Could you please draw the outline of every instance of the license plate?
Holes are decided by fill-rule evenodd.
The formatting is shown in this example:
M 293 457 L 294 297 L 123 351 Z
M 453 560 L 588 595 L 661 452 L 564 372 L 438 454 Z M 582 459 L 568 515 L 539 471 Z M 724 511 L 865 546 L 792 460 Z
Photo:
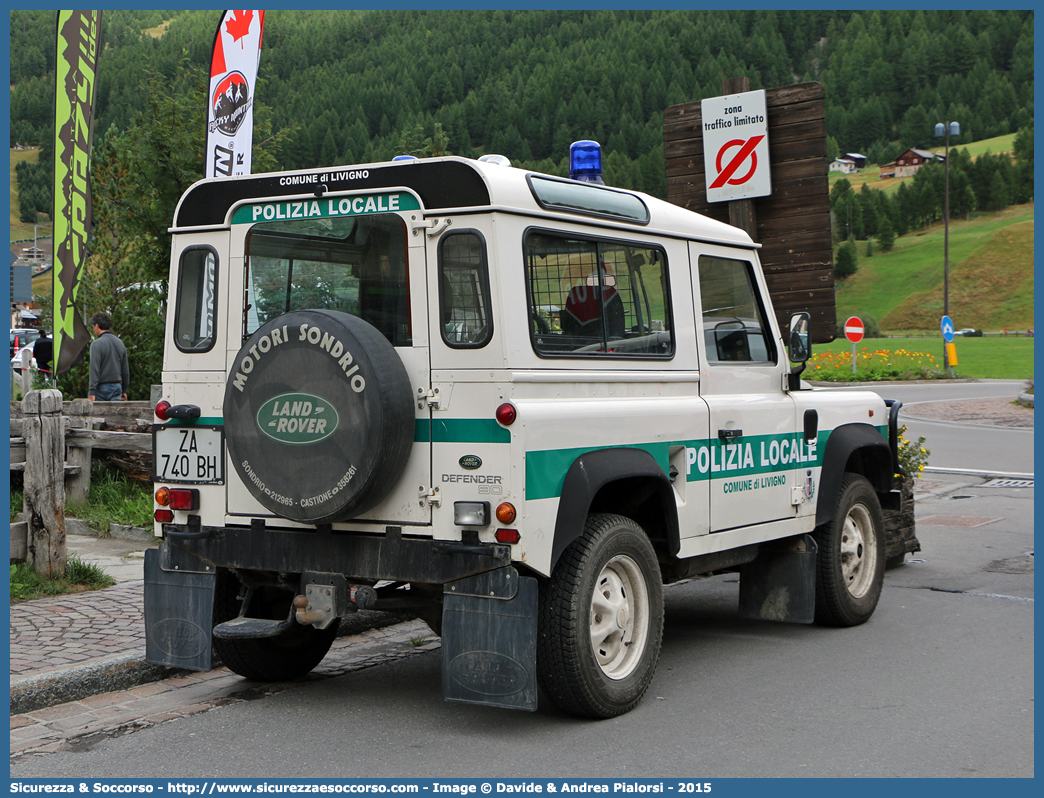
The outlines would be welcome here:
M 223 427 L 158 425 L 153 428 L 153 480 L 179 483 L 224 484 L 224 460 Z

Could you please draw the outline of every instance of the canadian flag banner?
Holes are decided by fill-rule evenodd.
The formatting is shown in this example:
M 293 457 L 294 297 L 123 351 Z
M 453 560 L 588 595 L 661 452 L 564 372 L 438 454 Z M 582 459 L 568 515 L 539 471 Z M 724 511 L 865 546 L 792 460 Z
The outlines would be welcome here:
M 265 11 L 260 10 L 229 10 L 224 12 L 215 37 L 211 67 L 209 88 L 205 177 L 243 175 L 251 173 L 251 159 L 254 92 L 262 42 Z

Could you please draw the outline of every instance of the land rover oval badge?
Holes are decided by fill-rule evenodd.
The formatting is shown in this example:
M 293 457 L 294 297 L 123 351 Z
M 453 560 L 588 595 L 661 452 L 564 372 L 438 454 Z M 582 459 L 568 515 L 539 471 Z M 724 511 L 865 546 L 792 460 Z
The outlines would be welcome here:
M 318 396 L 305 393 L 286 393 L 271 398 L 260 407 L 256 415 L 257 428 L 266 436 L 282 443 L 294 445 L 312 444 L 330 437 L 337 428 L 339 421 L 337 410 L 330 402 Z
M 458 461 L 460 466 L 465 469 L 470 470 L 478 469 L 482 464 L 481 458 L 476 455 L 464 455 Z

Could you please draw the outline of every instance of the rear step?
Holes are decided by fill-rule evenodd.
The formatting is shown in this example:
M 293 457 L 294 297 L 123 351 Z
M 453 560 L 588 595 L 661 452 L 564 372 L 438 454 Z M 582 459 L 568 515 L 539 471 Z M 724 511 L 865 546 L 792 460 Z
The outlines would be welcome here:
M 234 640 L 269 638 L 277 637 L 289 632 L 297 623 L 291 616 L 281 621 L 275 620 L 241 617 L 219 624 L 213 628 L 213 636 L 220 639 Z

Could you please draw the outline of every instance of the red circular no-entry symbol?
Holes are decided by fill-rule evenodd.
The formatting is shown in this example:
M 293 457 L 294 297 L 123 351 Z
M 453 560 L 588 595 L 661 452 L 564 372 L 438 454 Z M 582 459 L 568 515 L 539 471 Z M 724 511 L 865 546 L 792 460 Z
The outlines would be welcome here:
M 844 332 L 847 339 L 853 343 L 857 343 L 863 339 L 864 335 L 864 327 L 863 323 L 859 317 L 853 316 L 847 319 L 844 324 Z
M 758 161 L 755 149 L 760 142 L 764 139 L 764 135 L 758 135 L 746 140 L 736 139 L 726 142 L 718 151 L 715 162 L 718 175 L 708 188 L 713 189 L 720 188 L 727 183 L 731 185 L 741 185 L 749 180 L 756 173 Z M 750 166 L 746 174 L 741 177 L 732 177 L 749 158 Z M 723 168 L 723 161 L 726 153 L 739 146 L 739 151 L 732 157 Z

